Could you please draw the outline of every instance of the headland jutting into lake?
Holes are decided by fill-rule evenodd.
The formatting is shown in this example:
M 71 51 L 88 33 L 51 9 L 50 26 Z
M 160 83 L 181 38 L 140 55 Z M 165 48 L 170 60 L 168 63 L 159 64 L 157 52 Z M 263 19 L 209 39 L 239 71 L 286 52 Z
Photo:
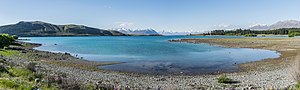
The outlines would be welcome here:
M 239 64 L 240 72 L 228 73 L 222 73 L 236 82 L 227 84 L 218 83 L 217 79 L 220 75 L 195 75 L 191 76 L 183 75 L 150 75 L 144 74 L 126 73 L 102 70 L 96 67 L 100 65 L 115 64 L 119 62 L 97 62 L 82 60 L 78 58 L 74 57 L 67 53 L 55 53 L 35 50 L 31 48 L 33 48 L 41 45 L 37 44 L 21 43 L 24 46 L 13 46 L 13 50 L 19 52 L 14 56 L 1 56 L 4 58 L 18 64 L 25 64 L 33 60 L 37 63 L 39 69 L 36 70 L 43 72 L 45 69 L 49 73 L 63 73 L 66 77 L 71 79 L 79 83 L 88 83 L 99 84 L 103 87 L 130 88 L 135 89 L 156 89 L 160 88 L 165 89 L 224 89 L 228 88 L 243 89 L 283 89 L 292 88 L 296 84 L 296 80 L 292 77 L 297 74 L 294 72 L 293 68 L 295 68 L 294 62 L 298 61 L 297 56 L 299 56 L 297 52 L 300 50 L 300 39 L 296 38 L 225 38 L 220 39 L 191 39 L 169 40 L 173 42 L 206 43 L 214 45 L 220 45 L 224 47 L 245 48 L 250 48 L 265 49 L 277 51 L 281 53 L 281 57 L 273 59 L 269 59 L 241 64 Z

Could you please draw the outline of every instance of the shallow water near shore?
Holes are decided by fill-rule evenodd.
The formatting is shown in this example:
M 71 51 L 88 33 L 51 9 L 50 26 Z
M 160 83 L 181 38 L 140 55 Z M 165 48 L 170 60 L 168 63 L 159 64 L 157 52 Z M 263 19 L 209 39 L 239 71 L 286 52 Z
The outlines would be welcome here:
M 99 67 L 102 69 L 109 70 L 132 72 L 158 74 L 178 74 L 182 73 L 187 74 L 203 74 L 217 72 L 219 71 L 224 72 L 232 72 L 237 70 L 236 64 L 247 62 L 265 59 L 270 58 L 276 58 L 280 56 L 280 54 L 274 51 L 257 49 L 235 48 L 224 48 L 216 46 L 212 46 L 207 44 L 193 44 L 187 43 L 169 42 L 168 40 L 174 39 L 189 38 L 245 38 L 238 36 L 102 36 L 98 37 L 23 37 L 31 40 L 24 42 L 39 43 L 43 45 L 34 49 L 39 50 L 57 52 L 70 52 L 73 56 L 82 57 L 85 59 L 95 61 L 111 61 L 124 62 L 126 63 L 111 65 L 103 66 Z

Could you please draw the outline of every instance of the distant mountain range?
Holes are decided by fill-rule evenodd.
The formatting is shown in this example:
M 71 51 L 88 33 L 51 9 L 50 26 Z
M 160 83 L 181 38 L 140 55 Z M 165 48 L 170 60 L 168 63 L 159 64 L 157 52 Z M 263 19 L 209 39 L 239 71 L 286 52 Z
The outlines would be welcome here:
M 120 32 L 121 32 L 125 34 L 134 35 L 161 35 L 153 29 L 139 29 L 135 30 L 124 28 L 119 28 L 117 29 L 112 29 Z
M 39 21 L 27 22 L 22 21 L 15 24 L 8 25 L 2 26 L 0 26 L 0 33 L 4 33 L 21 36 L 124 36 L 128 34 L 124 34 L 118 31 L 108 30 L 99 29 L 85 26 L 81 25 L 67 24 L 69 25 L 56 25 Z
M 153 29 L 141 29 L 135 30 L 123 28 L 121 28 L 109 30 L 100 29 L 81 25 L 70 24 L 64 25 L 57 25 L 40 21 L 36 21 L 28 22 L 22 21 L 15 24 L 0 26 L 0 33 L 5 33 L 13 35 L 24 36 L 127 36 L 144 35 L 148 36 L 167 35 L 188 35 L 192 33 L 194 34 L 197 33 L 202 33 L 200 32 L 169 32 L 161 31 L 163 32 L 158 32 Z M 294 20 L 288 20 L 284 21 L 280 21 L 270 25 L 256 25 L 249 28 L 249 29 L 254 30 L 271 30 L 283 28 L 300 28 L 300 21 Z
M 274 24 L 270 25 L 256 25 L 252 27 L 251 27 L 248 29 L 255 30 L 271 30 L 283 28 L 300 28 L 300 21 L 294 20 L 288 20 L 284 21 L 280 21 Z
M 164 35 L 185 35 L 196 34 L 203 33 L 203 31 L 199 32 L 201 31 L 196 32 L 198 31 L 194 31 L 188 32 L 189 31 L 184 32 L 180 32 L 166 31 L 161 31 L 163 32 L 159 32 L 159 34 Z

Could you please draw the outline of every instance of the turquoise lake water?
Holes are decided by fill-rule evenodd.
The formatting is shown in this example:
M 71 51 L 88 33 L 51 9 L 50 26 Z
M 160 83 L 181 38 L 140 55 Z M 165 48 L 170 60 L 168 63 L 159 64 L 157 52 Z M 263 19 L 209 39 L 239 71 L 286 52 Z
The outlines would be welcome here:
M 216 46 L 212 46 L 207 44 L 193 44 L 187 43 L 169 42 L 167 41 L 172 39 L 191 38 L 243 38 L 245 37 L 233 36 L 101 36 L 97 37 L 23 37 L 31 40 L 26 42 L 40 43 L 43 45 L 34 49 L 39 50 L 57 52 L 68 52 L 75 56 L 82 57 L 87 60 L 98 61 L 112 61 L 127 62 L 125 63 L 105 66 L 99 67 L 103 69 L 119 71 L 132 72 L 162 74 L 171 74 L 169 73 L 177 74 L 181 73 L 188 74 L 198 74 L 218 72 L 231 72 L 237 70 L 236 64 L 241 63 L 265 59 L 268 58 L 276 58 L 280 56 L 280 54 L 274 51 L 265 50 L 257 49 L 235 48 L 224 48 Z

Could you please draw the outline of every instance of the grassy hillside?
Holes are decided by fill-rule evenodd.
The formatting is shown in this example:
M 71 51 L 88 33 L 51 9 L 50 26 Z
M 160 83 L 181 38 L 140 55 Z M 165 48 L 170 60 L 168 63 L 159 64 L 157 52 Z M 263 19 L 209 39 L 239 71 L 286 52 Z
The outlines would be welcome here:
M 39 21 L 29 22 L 20 21 L 19 23 L 10 25 L 0 26 L 0 33 L 5 33 L 13 35 L 22 36 L 124 36 L 127 34 L 120 33 L 122 32 L 106 30 L 89 27 L 81 25 L 76 25 L 72 24 L 68 25 L 56 25 Z

